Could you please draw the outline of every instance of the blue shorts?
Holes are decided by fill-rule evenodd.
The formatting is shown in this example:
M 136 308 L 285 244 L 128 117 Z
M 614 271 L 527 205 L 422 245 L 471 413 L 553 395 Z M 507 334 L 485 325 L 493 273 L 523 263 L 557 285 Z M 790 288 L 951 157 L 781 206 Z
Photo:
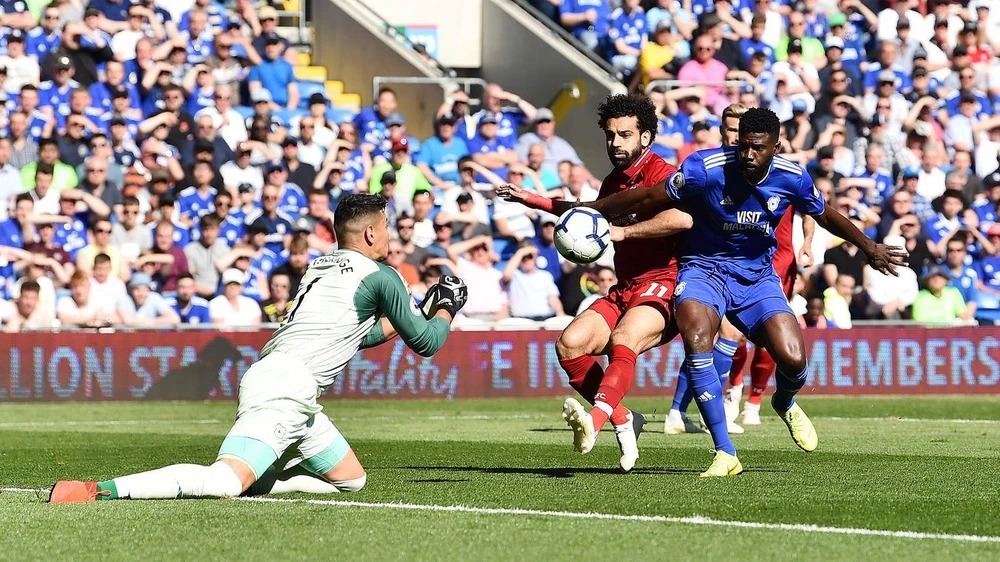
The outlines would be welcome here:
M 713 308 L 720 319 L 724 316 L 753 341 L 756 333 L 768 319 L 779 313 L 793 314 L 780 281 L 774 270 L 770 267 L 755 279 L 744 272 L 736 273 L 721 264 L 690 262 L 681 266 L 675 293 L 675 307 L 686 300 L 692 300 Z

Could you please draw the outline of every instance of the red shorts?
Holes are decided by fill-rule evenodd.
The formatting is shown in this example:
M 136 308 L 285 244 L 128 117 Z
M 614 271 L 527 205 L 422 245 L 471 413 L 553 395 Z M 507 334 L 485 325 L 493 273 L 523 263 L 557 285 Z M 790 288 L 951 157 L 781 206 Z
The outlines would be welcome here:
M 648 279 L 636 282 L 631 281 L 621 282 L 610 289 L 608 296 L 596 300 L 588 309 L 599 313 L 607 323 L 610 329 L 614 330 L 620 320 L 628 310 L 638 306 L 648 306 L 656 310 L 663 316 L 666 328 L 661 339 L 661 343 L 667 342 L 673 339 L 678 333 L 673 311 L 673 304 L 676 281 L 676 275 L 654 279 Z
M 797 266 L 795 256 L 790 252 L 775 252 L 773 259 L 773 266 L 781 282 L 785 294 L 788 299 L 791 299 L 797 274 Z

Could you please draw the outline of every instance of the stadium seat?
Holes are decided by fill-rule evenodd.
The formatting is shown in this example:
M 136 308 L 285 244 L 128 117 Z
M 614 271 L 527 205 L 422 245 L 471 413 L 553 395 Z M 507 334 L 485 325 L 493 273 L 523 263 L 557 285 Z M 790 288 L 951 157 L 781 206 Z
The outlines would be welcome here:
M 361 95 L 354 93 L 343 93 L 335 96 L 331 96 L 331 101 L 333 105 L 339 107 L 352 108 L 356 111 L 359 111 L 362 105 Z
M 312 59 L 311 54 L 299 52 L 296 59 L 296 66 L 312 66 Z
M 254 115 L 254 110 L 252 107 L 244 106 L 234 106 L 233 109 L 238 113 L 245 119 L 250 117 Z
M 344 83 L 339 80 L 328 80 L 325 82 L 326 92 L 329 100 L 336 96 L 340 94 L 344 93 Z
M 328 109 L 326 115 L 327 119 L 334 123 L 338 124 L 353 120 L 357 112 L 349 109 L 335 107 Z
M 299 109 L 282 109 L 272 113 L 287 126 L 291 123 L 294 118 L 310 114 L 307 110 Z
M 322 83 L 325 83 L 327 79 L 327 68 L 320 66 L 298 66 L 294 68 L 295 79 L 301 81 L 310 81 Z

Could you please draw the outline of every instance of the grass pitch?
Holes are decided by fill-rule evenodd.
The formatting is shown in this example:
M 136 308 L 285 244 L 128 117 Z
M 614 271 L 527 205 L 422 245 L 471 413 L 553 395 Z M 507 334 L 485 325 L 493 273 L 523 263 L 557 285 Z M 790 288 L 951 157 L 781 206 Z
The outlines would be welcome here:
M 633 400 L 627 403 L 642 412 L 659 411 L 640 441 L 641 457 L 633 474 L 619 474 L 613 433 L 606 430 L 591 453 L 583 457 L 572 450 L 572 436 L 559 417 L 560 399 L 399 402 L 326 402 L 326 411 L 349 440 L 369 472 L 368 486 L 361 493 L 330 496 L 287 495 L 275 503 L 230 500 L 128 501 L 52 506 L 28 492 L 0 491 L 0 560 L 281 560 L 314 557 L 336 560 L 574 560 L 579 559 L 802 560 L 1000 560 L 1000 397 L 923 398 L 805 398 L 800 402 L 816 424 L 821 446 L 812 455 L 798 451 L 780 421 L 768 411 L 764 424 L 734 438 L 746 473 L 734 479 L 697 479 L 711 460 L 708 435 L 664 436 L 661 424 L 667 401 Z M 235 413 L 235 403 L 0 405 L 0 487 L 32 489 L 48 486 L 57 479 L 102 479 L 180 462 L 211 463 Z M 467 506 L 486 510 L 444 511 L 432 506 Z M 385 504 L 411 504 L 407 510 Z

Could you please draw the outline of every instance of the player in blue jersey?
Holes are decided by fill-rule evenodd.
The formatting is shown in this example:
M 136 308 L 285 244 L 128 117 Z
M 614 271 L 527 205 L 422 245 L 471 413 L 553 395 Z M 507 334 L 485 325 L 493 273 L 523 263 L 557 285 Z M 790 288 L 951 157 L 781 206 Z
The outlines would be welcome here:
M 723 316 L 771 354 L 778 367 L 777 386 L 771 404 L 788 428 L 795 443 L 805 451 L 812 451 L 819 445 L 815 429 L 794 398 L 805 382 L 807 366 L 802 334 L 771 264 L 776 244 L 774 230 L 789 206 L 814 217 L 820 226 L 861 248 L 873 269 L 889 275 L 906 262 L 906 250 L 873 242 L 836 211 L 825 207 L 823 197 L 803 168 L 775 154 L 779 147 L 779 119 L 768 109 L 752 108 L 740 120 L 738 146 L 696 151 L 683 162 L 679 171 L 657 186 L 629 191 L 584 204 L 608 215 L 663 209 L 682 201 L 695 222 L 682 241 L 681 268 L 675 293 L 676 320 L 686 348 L 689 383 L 715 444 L 715 460 L 702 476 L 732 476 L 743 471 L 727 432 L 721 383 L 713 365 L 713 344 Z

